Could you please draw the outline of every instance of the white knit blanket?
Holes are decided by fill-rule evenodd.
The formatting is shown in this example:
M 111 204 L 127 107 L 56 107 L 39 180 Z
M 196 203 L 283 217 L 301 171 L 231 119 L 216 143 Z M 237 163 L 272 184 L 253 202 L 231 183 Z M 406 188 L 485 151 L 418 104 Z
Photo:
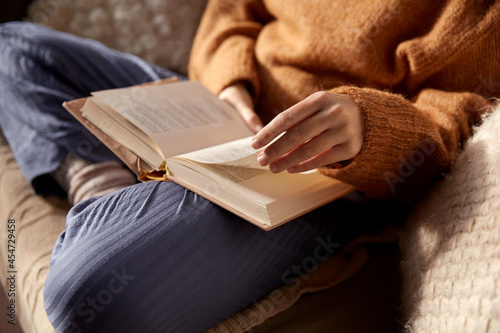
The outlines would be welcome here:
M 402 270 L 404 281 L 404 295 L 403 304 L 408 317 L 407 332 L 496 332 L 500 332 L 500 136 L 500 106 L 479 128 L 457 159 L 456 163 L 447 177 L 435 188 L 412 216 L 400 242 L 403 256 Z

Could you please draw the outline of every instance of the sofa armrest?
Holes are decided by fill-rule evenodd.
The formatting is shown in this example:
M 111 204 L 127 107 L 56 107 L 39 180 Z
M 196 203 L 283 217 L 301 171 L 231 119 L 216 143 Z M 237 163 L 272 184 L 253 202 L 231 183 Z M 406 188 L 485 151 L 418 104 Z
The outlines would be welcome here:
M 56 240 L 65 227 L 65 219 L 69 206 L 66 200 L 53 197 L 46 198 L 36 195 L 20 170 L 4 137 L 0 134 L 0 248 L 0 280 L 4 291 L 9 294 L 7 298 L 8 303 L 14 302 L 15 308 L 8 312 L 16 316 L 8 319 L 15 319 L 17 328 L 21 327 L 24 332 L 53 332 L 54 330 L 47 317 L 43 303 L 43 287 L 49 270 L 51 253 Z M 2 321 L 7 321 L 5 314 Z

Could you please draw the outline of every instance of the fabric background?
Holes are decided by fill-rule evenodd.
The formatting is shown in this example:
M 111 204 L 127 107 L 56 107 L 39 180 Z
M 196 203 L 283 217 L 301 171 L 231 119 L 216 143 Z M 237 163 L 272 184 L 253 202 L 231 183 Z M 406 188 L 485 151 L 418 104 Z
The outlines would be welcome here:
M 207 0 L 171 0 L 167 1 L 159 0 L 110 0 L 106 1 L 94 0 L 78 1 L 60 0 L 35 0 L 29 8 L 27 20 L 49 26 L 57 30 L 64 31 L 86 38 L 92 38 L 100 41 L 109 47 L 134 54 L 145 60 L 185 75 L 187 71 L 187 65 L 192 42 L 200 19 L 206 4 Z
M 477 130 L 475 134 L 458 157 L 455 165 L 447 176 L 426 198 L 412 215 L 400 240 L 402 254 L 403 294 L 403 306 L 408 319 L 406 332 L 500 332 L 500 148 L 498 144 L 498 136 L 500 132 L 500 106 Z

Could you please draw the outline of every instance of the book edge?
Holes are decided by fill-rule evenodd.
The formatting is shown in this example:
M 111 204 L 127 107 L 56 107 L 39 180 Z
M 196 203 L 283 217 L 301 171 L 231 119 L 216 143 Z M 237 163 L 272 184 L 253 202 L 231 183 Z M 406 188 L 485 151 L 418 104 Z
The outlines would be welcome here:
M 110 150 L 135 173 L 138 178 L 141 176 L 140 159 L 136 154 L 123 146 L 104 132 L 98 128 L 92 123 L 82 116 L 81 110 L 89 97 L 63 102 L 63 107 L 74 117 L 91 133 Z

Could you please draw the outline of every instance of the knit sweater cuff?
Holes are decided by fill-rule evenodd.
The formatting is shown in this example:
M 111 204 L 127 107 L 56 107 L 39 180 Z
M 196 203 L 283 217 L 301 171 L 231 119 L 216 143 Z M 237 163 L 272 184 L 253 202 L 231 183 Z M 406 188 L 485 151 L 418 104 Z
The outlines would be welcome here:
M 449 155 L 440 142 L 440 135 L 435 125 L 419 112 L 415 106 L 401 96 L 373 89 L 344 86 L 331 90 L 332 93 L 349 95 L 356 101 L 362 113 L 364 130 L 363 135 L 363 145 L 361 151 L 351 160 L 326 166 L 318 169 L 324 174 L 353 185 L 369 197 L 386 197 L 413 198 L 421 193 L 429 187 L 435 177 L 443 172 L 451 163 Z

